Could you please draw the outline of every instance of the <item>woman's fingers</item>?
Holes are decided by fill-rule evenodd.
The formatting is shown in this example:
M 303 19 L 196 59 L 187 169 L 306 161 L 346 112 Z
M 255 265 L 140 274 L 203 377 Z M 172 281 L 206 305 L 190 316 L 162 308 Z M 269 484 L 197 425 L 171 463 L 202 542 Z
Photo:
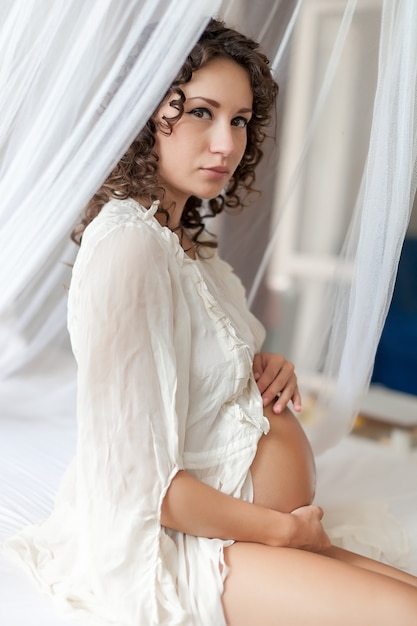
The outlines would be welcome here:
M 268 394 L 270 402 L 277 394 L 282 392 L 284 388 L 294 374 L 294 366 L 281 355 L 277 355 L 268 353 L 262 353 L 257 361 L 257 368 L 254 375 L 260 374 L 257 379 L 258 388 L 262 394 Z
M 255 356 L 254 361 L 254 375 L 261 393 L 263 395 L 281 373 L 281 381 L 275 386 L 283 388 L 288 377 L 288 375 L 282 375 L 282 371 L 286 364 L 286 360 L 283 356 L 270 353 L 262 353 Z M 268 394 L 271 395 L 271 401 L 274 396 L 270 393 Z M 282 390 L 278 390 L 275 395 L 281 391 Z
M 296 412 L 300 412 L 302 408 L 302 399 L 297 384 L 294 394 L 291 399 L 293 404 L 293 407 Z
M 253 366 L 254 376 L 263 400 L 263 405 L 266 406 L 278 398 L 273 407 L 273 411 L 278 414 L 284 410 L 290 401 L 292 400 L 295 411 L 301 410 L 301 398 L 297 384 L 297 378 L 294 371 L 294 365 L 288 361 L 281 355 L 270 353 L 261 353 L 254 356 Z
M 301 411 L 301 398 L 296 381 L 295 383 L 295 387 L 291 384 L 287 385 L 284 389 L 279 395 L 276 401 L 273 405 L 272 409 L 274 413 L 279 414 L 286 408 L 290 401 L 292 402 L 294 410 L 298 412 Z

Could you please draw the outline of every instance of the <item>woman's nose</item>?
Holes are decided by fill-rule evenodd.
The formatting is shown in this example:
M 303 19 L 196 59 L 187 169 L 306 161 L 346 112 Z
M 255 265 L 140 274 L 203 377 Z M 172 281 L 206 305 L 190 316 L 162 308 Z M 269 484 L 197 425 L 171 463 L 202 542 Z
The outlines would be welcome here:
M 210 140 L 210 150 L 212 153 L 216 153 L 228 156 L 233 153 L 236 147 L 236 139 L 233 132 L 234 128 L 228 123 L 223 123 L 213 124 Z

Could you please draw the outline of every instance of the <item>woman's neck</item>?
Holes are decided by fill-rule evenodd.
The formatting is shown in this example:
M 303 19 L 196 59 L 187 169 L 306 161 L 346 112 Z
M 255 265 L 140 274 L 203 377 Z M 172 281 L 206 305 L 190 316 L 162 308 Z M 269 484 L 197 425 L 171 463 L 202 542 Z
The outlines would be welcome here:
M 181 220 L 184 207 L 186 202 L 180 203 L 170 202 L 165 198 L 163 202 L 160 203 L 160 208 L 156 215 L 156 217 L 160 223 L 164 226 L 168 226 L 171 230 L 175 231 L 180 229 L 181 225 Z

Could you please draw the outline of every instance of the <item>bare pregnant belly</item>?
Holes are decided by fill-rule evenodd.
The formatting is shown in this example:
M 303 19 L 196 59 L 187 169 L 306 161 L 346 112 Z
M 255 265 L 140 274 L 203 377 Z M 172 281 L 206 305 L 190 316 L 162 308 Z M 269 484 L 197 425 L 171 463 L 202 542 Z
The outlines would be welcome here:
M 271 405 L 264 410 L 265 416 L 269 419 L 271 428 L 269 434 L 261 436 L 255 458 L 252 464 L 251 469 L 255 503 L 283 512 L 289 512 L 297 508 L 311 503 L 314 497 L 316 476 L 314 460 L 310 445 L 299 422 L 289 409 L 279 415 L 273 414 Z

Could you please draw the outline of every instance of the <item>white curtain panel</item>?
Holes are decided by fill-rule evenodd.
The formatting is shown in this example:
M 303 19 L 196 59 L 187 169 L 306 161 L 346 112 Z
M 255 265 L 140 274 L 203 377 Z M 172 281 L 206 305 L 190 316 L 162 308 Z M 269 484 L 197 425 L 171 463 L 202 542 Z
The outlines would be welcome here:
M 2 411 L 50 416 L 61 411 L 74 418 L 75 370 L 66 335 L 66 292 L 76 248 L 68 238 L 83 208 L 152 113 L 211 15 L 218 15 L 247 34 L 261 41 L 272 63 L 280 88 L 276 119 L 257 181 L 263 194 L 239 216 L 221 216 L 216 227 L 222 255 L 234 265 L 246 285 L 252 306 L 268 329 L 268 348 L 279 350 L 295 361 L 306 399 L 305 419 L 316 452 L 330 447 L 349 430 L 360 397 L 368 385 L 375 352 L 392 293 L 396 270 L 416 188 L 416 149 L 417 3 L 413 0 L 267 0 L 263 2 L 198 0 L 2 0 L 0 7 L 0 383 Z

